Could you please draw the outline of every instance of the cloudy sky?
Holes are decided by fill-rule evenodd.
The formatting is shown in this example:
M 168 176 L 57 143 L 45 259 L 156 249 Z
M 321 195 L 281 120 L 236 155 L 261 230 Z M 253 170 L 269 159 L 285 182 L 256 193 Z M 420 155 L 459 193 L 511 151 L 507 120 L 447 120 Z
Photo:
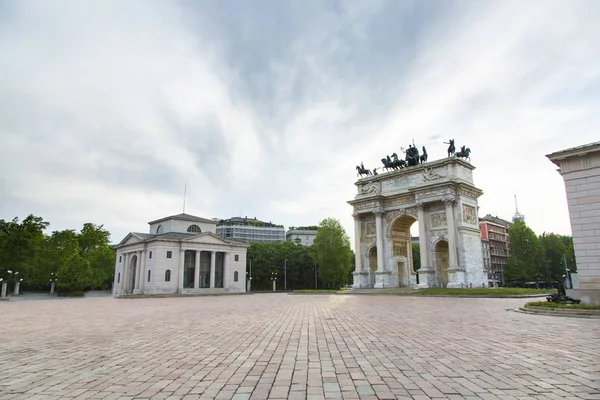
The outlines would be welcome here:
M 368 168 L 378 166 L 380 158 L 412 143 L 427 146 L 430 159 L 444 158 L 447 138 L 472 148 L 475 182 L 485 193 L 480 199 L 480 217 L 488 213 L 510 219 L 514 212 L 514 193 L 529 225 L 537 232 L 571 233 L 562 178 L 544 154 L 599 140 L 600 107 L 600 2 L 593 0 L 463 1 L 355 0 L 80 1 L 4 0 L 0 4 L 0 218 L 10 219 L 34 213 L 51 222 L 51 230 L 78 228 L 87 221 L 105 225 L 117 243 L 129 231 L 147 231 L 147 221 L 182 212 L 184 185 L 188 183 L 186 212 L 205 217 L 249 216 L 290 226 L 314 224 L 327 217 L 339 218 L 352 237 L 352 208 L 345 202 L 355 195 L 356 165 L 363 161 Z

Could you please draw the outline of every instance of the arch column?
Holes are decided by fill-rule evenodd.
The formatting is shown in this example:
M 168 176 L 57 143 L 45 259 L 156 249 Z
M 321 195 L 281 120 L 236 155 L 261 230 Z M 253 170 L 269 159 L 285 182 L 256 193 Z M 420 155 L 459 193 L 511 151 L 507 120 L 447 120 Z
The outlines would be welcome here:
M 223 288 L 228 290 L 229 286 L 229 252 L 223 252 L 223 278 L 222 276 L 223 282 Z M 239 275 L 238 278 L 239 280 Z
M 120 290 L 121 294 L 125 294 L 126 292 L 126 283 L 128 279 L 129 274 L 128 271 L 129 253 L 124 253 L 123 256 L 122 273 L 121 277 Z
M 429 288 L 433 283 L 435 272 L 434 270 L 430 268 L 431 261 L 429 258 L 430 253 L 429 250 L 428 236 L 425 211 L 427 207 L 425 203 L 420 203 L 416 205 L 418 214 L 419 234 L 419 246 L 420 250 L 421 266 L 418 272 L 419 280 L 418 288 Z
M 381 288 L 390 287 L 389 279 L 391 274 L 389 270 L 385 270 L 384 260 L 385 260 L 384 254 L 383 233 L 383 220 L 382 222 L 383 211 L 381 208 L 377 208 L 374 212 L 376 219 L 376 235 L 377 257 L 377 269 L 375 279 L 375 283 L 374 288 Z
M 368 273 L 364 271 L 361 238 L 362 237 L 361 226 L 360 214 L 354 212 L 353 216 L 355 225 L 355 270 L 353 274 L 353 288 L 360 288 L 369 285 L 368 278 Z
M 457 239 L 455 230 L 454 209 L 455 199 L 451 198 L 445 198 L 441 201 L 445 203 L 448 235 L 449 259 L 449 264 L 447 272 L 447 288 L 458 288 L 464 285 L 464 271 L 458 266 L 457 247 Z
M 136 276 L 132 291 L 135 294 L 137 294 L 137 290 L 139 289 L 140 285 L 141 267 L 141 263 L 142 251 L 137 251 L 136 254 L 136 262 L 135 267 L 136 271 Z

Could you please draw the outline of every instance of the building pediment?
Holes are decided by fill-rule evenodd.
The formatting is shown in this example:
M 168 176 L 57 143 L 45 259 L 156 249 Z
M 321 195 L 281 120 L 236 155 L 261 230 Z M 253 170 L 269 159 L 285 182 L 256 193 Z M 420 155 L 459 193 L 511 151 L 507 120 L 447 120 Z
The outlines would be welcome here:
M 141 234 L 133 232 L 130 232 L 117 246 L 117 247 L 134 244 L 143 242 L 146 239 Z
M 194 243 L 210 244 L 219 245 L 225 245 L 229 246 L 234 245 L 242 247 L 248 247 L 248 245 L 241 243 L 236 242 L 225 239 L 211 232 L 201 233 L 196 235 L 190 236 L 182 240 L 185 242 Z

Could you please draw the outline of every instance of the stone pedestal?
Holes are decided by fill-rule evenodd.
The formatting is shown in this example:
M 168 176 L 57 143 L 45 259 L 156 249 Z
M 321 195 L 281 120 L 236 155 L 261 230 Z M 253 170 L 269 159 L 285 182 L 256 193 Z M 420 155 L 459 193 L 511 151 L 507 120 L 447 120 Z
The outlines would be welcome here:
M 50 295 L 53 295 L 55 291 L 55 282 L 52 282 L 51 285 L 50 291 Z
M 375 283 L 374 288 L 388 288 L 393 287 L 390 281 L 391 275 L 392 274 L 388 271 L 377 271 L 375 274 Z
M 353 288 L 367 288 L 369 285 L 369 277 L 367 272 L 354 272 L 353 275 Z
M 6 282 L 3 282 L 1 288 L 0 297 L 6 297 L 7 293 L 7 286 L 8 286 Z
M 451 268 L 447 270 L 448 278 L 447 288 L 465 288 L 465 270 L 458 268 Z
M 420 289 L 422 289 L 429 288 L 435 286 L 435 270 L 425 269 L 422 268 L 418 270 L 419 280 L 419 284 L 416 286 Z
M 19 295 L 20 289 L 20 282 L 16 282 L 15 285 L 14 291 L 14 295 Z
M 273 288 L 274 293 L 276 290 L 276 282 L 277 281 L 273 280 L 273 286 L 272 284 Z

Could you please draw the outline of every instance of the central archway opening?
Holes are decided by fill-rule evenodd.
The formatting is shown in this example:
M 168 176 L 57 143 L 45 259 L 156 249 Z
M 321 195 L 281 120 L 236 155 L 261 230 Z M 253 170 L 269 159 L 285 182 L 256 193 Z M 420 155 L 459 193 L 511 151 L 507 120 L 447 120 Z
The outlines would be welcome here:
M 446 288 L 448 283 L 448 274 L 447 272 L 449 264 L 449 246 L 447 240 L 441 240 L 436 243 L 434 250 L 434 267 L 436 275 L 437 286 L 444 288 Z
M 418 224 L 414 224 L 417 220 L 413 216 L 405 214 L 399 217 L 392 223 L 390 231 L 391 269 L 392 276 L 395 276 L 398 287 L 408 287 L 418 284 L 418 275 L 416 272 L 420 267 L 420 258 L 419 237 Z

